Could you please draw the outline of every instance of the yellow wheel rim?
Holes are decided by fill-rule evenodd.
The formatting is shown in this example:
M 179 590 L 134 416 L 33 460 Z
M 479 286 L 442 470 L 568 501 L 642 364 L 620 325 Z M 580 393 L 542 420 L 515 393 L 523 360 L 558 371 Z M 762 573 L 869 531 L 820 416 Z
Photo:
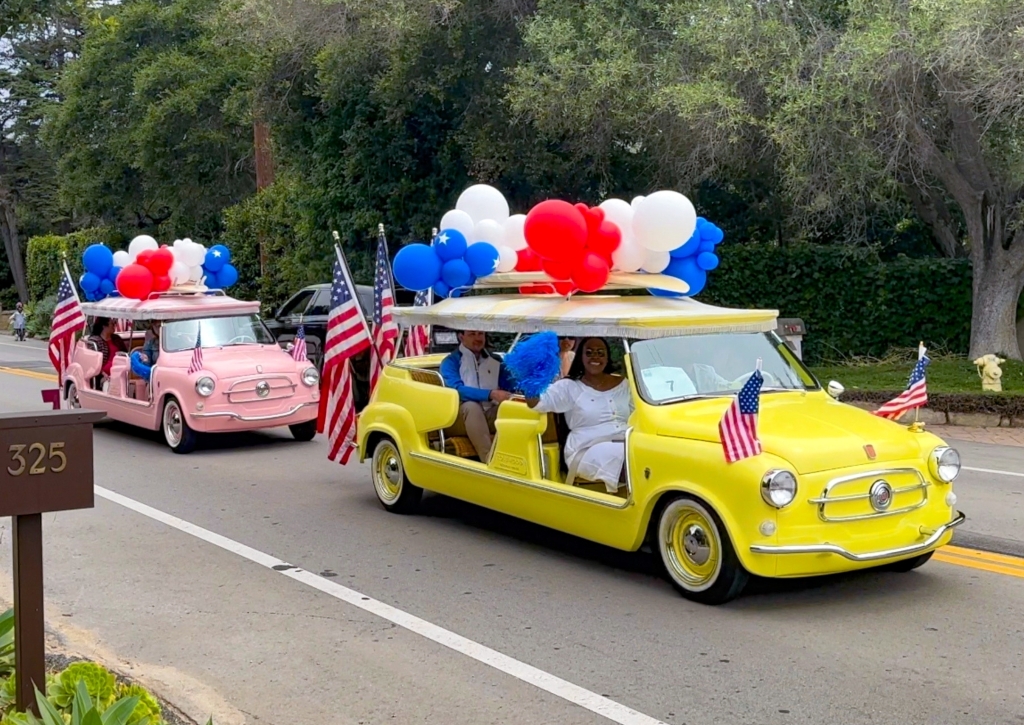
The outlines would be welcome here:
M 397 500 L 401 493 L 404 477 L 400 455 L 394 445 L 389 440 L 379 444 L 375 450 L 372 471 L 373 482 L 378 496 L 384 503 L 390 504 Z
M 672 576 L 684 588 L 701 591 L 711 586 L 717 578 L 721 565 L 721 542 L 718 528 L 707 511 L 694 501 L 678 500 L 669 504 L 662 516 L 660 527 L 662 554 Z

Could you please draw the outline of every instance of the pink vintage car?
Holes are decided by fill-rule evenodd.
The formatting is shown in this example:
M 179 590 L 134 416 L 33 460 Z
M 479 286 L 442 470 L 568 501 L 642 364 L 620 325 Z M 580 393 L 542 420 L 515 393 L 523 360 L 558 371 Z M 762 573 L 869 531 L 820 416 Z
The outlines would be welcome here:
M 310 361 L 297 361 L 278 345 L 258 316 L 259 302 L 241 301 L 216 292 L 166 293 L 143 300 L 112 298 L 81 305 L 88 318 L 101 317 L 131 321 L 134 328 L 160 322 L 158 355 L 146 381 L 145 366 L 133 368 L 129 354 L 144 349 L 146 331 L 115 332 L 128 352 L 115 352 L 107 375 L 103 374 L 103 344 L 86 337 L 78 341 L 62 385 L 69 406 L 103 410 L 113 419 L 151 430 L 161 429 L 169 446 L 177 453 L 187 453 L 195 447 L 198 433 L 243 431 L 287 425 L 296 439 L 306 441 L 314 438 L 319 397 L 319 374 Z M 202 367 L 198 372 L 188 373 L 198 337 L 201 341 Z

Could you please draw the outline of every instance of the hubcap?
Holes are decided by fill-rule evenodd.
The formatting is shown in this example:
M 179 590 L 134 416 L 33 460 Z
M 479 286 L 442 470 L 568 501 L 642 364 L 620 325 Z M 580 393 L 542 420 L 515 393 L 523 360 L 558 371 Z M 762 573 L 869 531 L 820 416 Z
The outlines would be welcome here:
M 181 442 L 183 430 L 183 422 L 180 409 L 176 403 L 171 402 L 167 404 L 164 415 L 164 431 L 168 444 L 172 447 L 178 446 Z
M 381 442 L 375 451 L 372 471 L 375 489 L 379 498 L 385 503 L 390 504 L 397 500 L 401 492 L 404 479 L 401 460 L 395 447 L 389 442 Z
M 70 383 L 68 391 L 68 403 L 70 408 L 76 409 L 81 408 L 77 393 L 77 387 L 74 383 Z
M 680 500 L 669 504 L 662 516 L 659 527 L 659 541 L 662 555 L 670 574 L 676 582 L 685 588 L 694 591 L 702 591 L 711 586 L 717 578 L 721 567 L 721 545 L 717 528 L 704 508 L 695 502 Z

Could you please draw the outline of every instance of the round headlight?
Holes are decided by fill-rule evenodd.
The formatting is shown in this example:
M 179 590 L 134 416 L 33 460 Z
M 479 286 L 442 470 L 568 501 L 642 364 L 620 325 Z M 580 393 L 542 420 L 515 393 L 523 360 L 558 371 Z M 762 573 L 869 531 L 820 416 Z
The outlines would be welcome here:
M 209 397 L 215 391 L 215 382 L 212 378 L 205 376 L 198 379 L 195 385 L 195 389 L 198 394 L 203 397 Z
M 320 377 L 315 367 L 311 367 L 304 369 L 301 375 L 302 381 L 306 386 L 312 387 L 318 384 Z
M 956 449 L 948 447 L 940 446 L 933 450 L 929 463 L 930 471 L 935 478 L 945 483 L 949 483 L 956 479 L 961 469 L 961 462 L 959 453 Z
M 761 494 L 766 503 L 774 507 L 779 508 L 787 506 L 795 499 L 797 488 L 797 482 L 795 476 L 787 470 L 771 470 L 764 475 L 761 484 Z

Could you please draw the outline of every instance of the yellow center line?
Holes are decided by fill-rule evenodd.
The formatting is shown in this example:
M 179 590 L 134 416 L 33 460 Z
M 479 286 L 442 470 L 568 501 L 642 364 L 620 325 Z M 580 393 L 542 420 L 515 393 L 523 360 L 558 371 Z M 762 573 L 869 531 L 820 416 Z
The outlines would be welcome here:
M 946 546 L 936 551 L 933 559 L 945 563 L 1024 579 L 1024 559 L 1016 557 L 953 546 Z
M 0 367 L 0 372 L 48 381 L 56 383 L 57 381 L 57 376 L 53 374 L 7 367 Z

